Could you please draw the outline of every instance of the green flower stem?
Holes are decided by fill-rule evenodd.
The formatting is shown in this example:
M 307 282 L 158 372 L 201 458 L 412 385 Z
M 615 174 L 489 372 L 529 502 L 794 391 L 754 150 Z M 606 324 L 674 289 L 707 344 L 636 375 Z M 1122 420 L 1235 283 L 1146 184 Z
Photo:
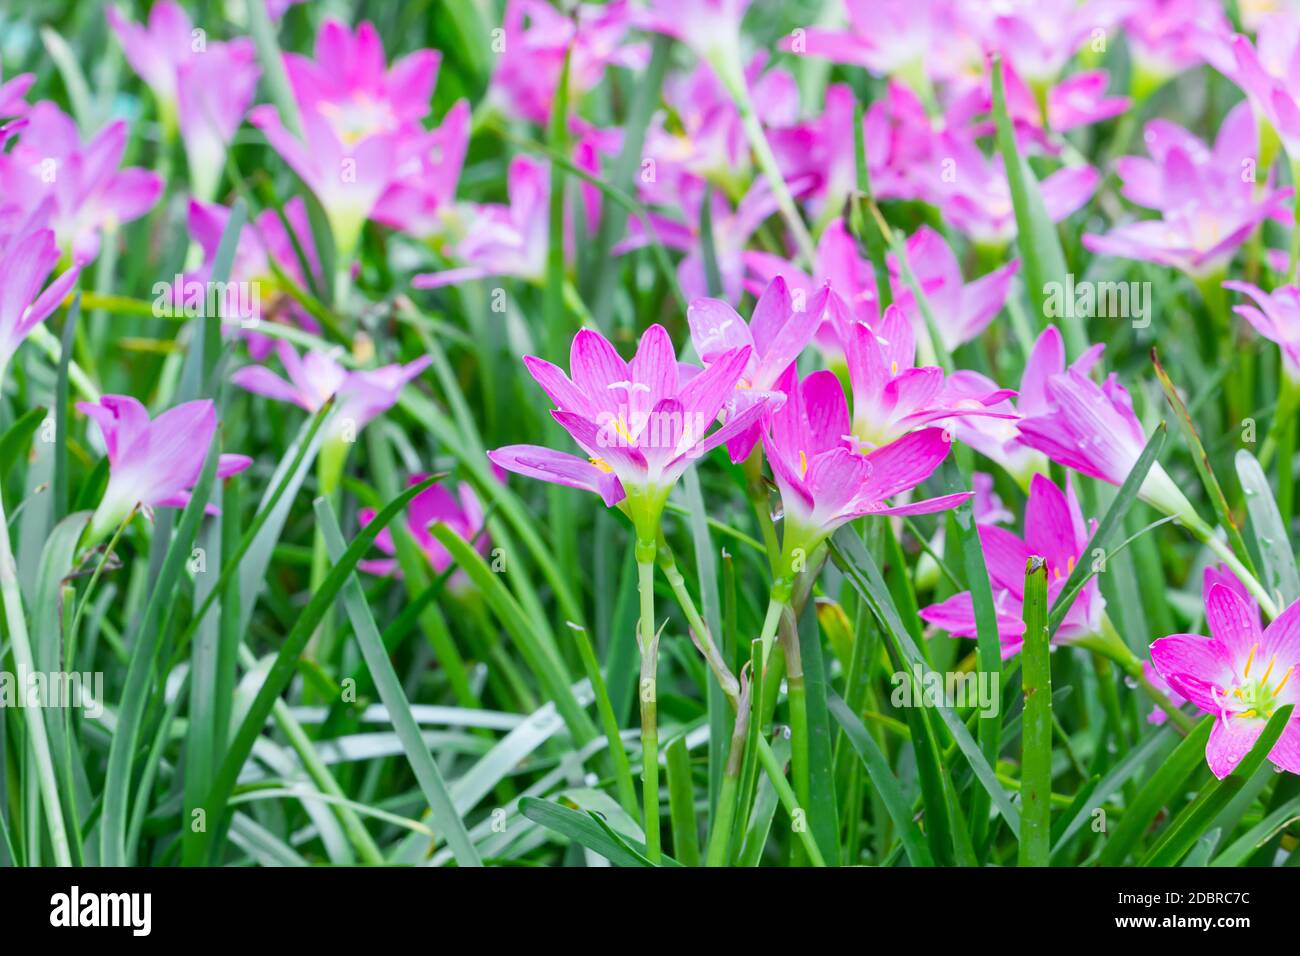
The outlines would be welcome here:
M 674 556 L 662 534 L 657 545 L 657 560 L 688 622 L 694 642 L 710 667 L 733 708 L 737 707 L 737 702 L 740 692 L 740 685 L 723 658 L 686 587 L 685 581 L 676 564 Z
M 773 589 L 760 636 L 762 651 L 762 660 L 765 668 L 769 657 L 772 644 L 776 635 L 782 613 L 787 606 L 789 592 L 788 583 L 786 589 L 786 595 L 783 599 L 778 594 L 776 582 Z
M 0 493 L 0 596 L 3 600 L 19 686 L 27 688 L 29 676 L 36 671 L 19 589 L 16 564 L 12 552 L 3 500 Z M 36 765 L 39 789 L 45 810 L 51 844 L 57 866 L 70 868 L 72 861 L 42 708 L 28 712 L 27 728 Z
M 1213 528 L 1197 515 L 1180 515 L 1176 516 L 1179 522 L 1192 536 L 1205 545 L 1221 560 L 1228 566 L 1256 600 L 1263 612 L 1271 619 L 1277 617 L 1279 611 L 1272 597 L 1254 575 L 1243 564 L 1229 546 L 1216 535 Z
M 639 644 L 641 655 L 640 683 L 638 691 L 641 720 L 643 801 L 647 859 L 657 865 L 661 860 L 656 691 L 658 637 L 654 625 L 654 558 L 656 550 L 655 543 L 638 540 L 636 548 L 640 602 Z
M 796 795 L 785 778 L 783 770 L 765 737 L 760 733 L 758 737 L 758 757 L 773 784 L 784 807 L 792 817 L 799 806 Z M 796 830 L 807 856 L 815 866 L 825 867 L 825 861 L 808 826 Z
M 794 237 L 804 264 L 810 266 L 815 260 L 815 245 L 785 182 L 757 114 L 738 59 L 731 57 L 721 57 L 714 65 L 736 106 L 745 132 L 760 168 L 767 180 L 779 210 Z
M 738 800 L 740 778 L 744 765 L 750 713 L 749 683 L 742 682 L 741 693 L 735 702 L 736 712 L 730 744 L 714 818 L 711 826 L 705 866 L 720 867 L 727 865 L 730 838 Z
M 1274 415 L 1269 431 L 1260 449 L 1258 459 L 1262 468 L 1267 469 L 1270 465 L 1274 455 L 1278 450 L 1281 439 L 1286 431 L 1294 431 L 1294 417 L 1300 406 L 1300 383 L 1294 381 L 1284 371 Z
M 330 436 L 323 442 L 317 460 L 318 494 L 326 499 L 338 511 L 340 486 L 351 444 L 340 437 Z M 308 649 L 308 656 L 320 663 L 328 662 L 334 651 L 335 629 L 335 614 L 332 606 L 323 617 Z M 314 536 L 310 583 L 313 593 L 317 590 L 328 575 L 332 565 L 321 529 L 317 527 Z
M 810 794 L 809 745 L 806 689 L 799 647 L 797 629 L 782 627 L 782 645 L 786 661 L 786 683 L 791 735 L 791 772 L 800 806 L 808 807 Z

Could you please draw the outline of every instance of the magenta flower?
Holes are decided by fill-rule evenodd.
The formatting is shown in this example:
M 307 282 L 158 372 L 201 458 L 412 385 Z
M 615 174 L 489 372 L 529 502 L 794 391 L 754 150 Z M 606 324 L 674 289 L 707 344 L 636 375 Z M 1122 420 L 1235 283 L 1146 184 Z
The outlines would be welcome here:
M 83 264 L 97 257 L 103 229 L 137 219 L 153 206 L 164 187 L 159 175 L 141 168 L 117 169 L 125 151 L 127 134 L 125 122 L 115 120 L 83 145 L 74 121 L 50 102 L 40 102 L 31 109 L 13 152 L 0 155 L 0 208 L 9 203 L 23 214 L 30 215 L 48 198 L 52 201 L 49 224 L 64 255 Z
M 512 160 L 508 173 L 509 205 L 485 204 L 477 207 L 464 237 L 456 246 L 455 255 L 465 265 L 433 273 L 418 274 L 412 278 L 412 287 L 430 289 L 491 276 L 514 276 L 538 283 L 545 277 L 548 224 L 549 173 L 547 165 L 522 154 Z
M 1005 89 L 1008 114 L 1021 141 L 1056 155 L 1062 149 L 1059 134 L 1117 116 L 1129 109 L 1130 101 L 1127 97 L 1110 97 L 1105 94 L 1111 78 L 1104 69 L 1077 73 L 1052 84 L 1047 90 L 1041 104 L 1038 97 L 1008 63 L 1004 68 Z M 980 112 L 992 113 L 992 89 L 990 81 L 979 100 L 972 101 L 967 107 L 977 104 Z M 995 128 L 991 117 L 988 122 L 975 126 L 976 135 L 992 135 Z
M 1283 360 L 1283 366 L 1288 376 L 1293 382 L 1300 383 L 1300 287 L 1289 285 L 1282 286 L 1269 293 L 1249 283 L 1238 281 L 1223 282 L 1225 288 L 1250 296 L 1254 304 L 1239 305 L 1234 307 L 1235 312 L 1245 318 L 1258 333 L 1279 346 Z
M 0 234 L 0 385 L 11 359 L 28 334 L 57 308 L 77 280 L 80 269 L 77 265 L 64 272 L 45 288 L 46 281 L 61 257 L 52 230 L 41 228 L 29 229 L 8 235 Z
M 754 402 L 767 402 L 769 409 L 782 400 L 775 388 L 778 380 L 795 361 L 822 322 L 830 290 L 824 289 L 807 302 L 799 292 L 799 301 L 793 301 L 785 281 L 777 277 L 758 298 L 749 325 L 726 303 L 716 299 L 702 298 L 690 303 L 687 315 L 694 347 L 707 367 L 738 349 L 749 349 L 749 359 L 736 388 L 725 404 L 727 420 L 733 418 Z M 756 421 L 749 430 L 728 440 L 728 450 L 733 462 L 744 461 L 760 438 L 762 424 Z
M 1156 640 L 1150 647 L 1152 664 L 1169 685 L 1203 712 L 1216 716 L 1206 749 L 1206 759 L 1213 774 L 1220 780 L 1232 772 L 1254 744 L 1277 708 L 1300 701 L 1294 676 L 1300 661 L 1300 602 L 1291 604 L 1262 632 L 1257 614 L 1233 589 L 1216 583 L 1205 598 L 1206 617 L 1211 637 L 1180 633 Z M 1294 712 L 1268 757 L 1277 768 L 1300 774 L 1300 715 Z
M 138 506 L 148 515 L 156 507 L 186 507 L 190 498 L 190 491 L 200 477 L 217 425 L 215 406 L 211 400 L 185 402 L 151 420 L 145 407 L 131 396 L 103 395 L 97 403 L 81 402 L 76 407 L 98 424 L 109 462 L 109 483 L 91 521 L 88 541 L 95 544 L 109 534 Z M 224 454 L 220 456 L 216 476 L 226 478 L 251 466 L 250 457 Z
M 1029 84 L 1044 89 L 1056 79 L 1084 45 L 1101 30 L 1103 38 L 1123 8 L 1109 0 L 1004 0 L 995 4 L 965 5 L 968 16 L 982 36 L 986 51 L 1000 53 Z
M 452 557 L 428 529 L 435 523 L 444 523 L 467 541 L 471 541 L 482 555 L 487 555 L 491 544 L 485 528 L 485 512 L 471 485 L 461 481 L 454 494 L 444 485 L 436 484 L 417 495 L 409 504 L 406 517 L 408 530 L 435 572 L 441 574 L 453 564 Z M 388 558 L 359 561 L 357 566 L 366 573 L 392 577 L 401 573 L 396 557 L 396 548 L 390 528 L 385 528 L 376 537 L 375 544 Z M 372 508 L 359 511 L 358 519 L 362 528 L 373 521 L 376 513 Z M 468 581 L 463 572 L 457 571 L 447 582 L 453 590 Z M 408 481 L 408 486 L 418 484 L 428 478 L 428 474 L 414 474 Z
M 1043 556 L 1047 563 L 1049 607 L 1057 599 L 1096 530 L 1096 520 L 1085 522 L 1072 486 L 1067 482 L 1065 492 L 1043 475 L 1033 475 L 1026 507 L 1024 538 L 985 522 L 977 525 L 994 596 L 998 630 L 1004 659 L 1019 653 L 1023 642 L 1023 605 L 1026 562 L 1032 556 Z M 1054 639 L 1062 643 L 1099 634 L 1105 604 L 1095 577 L 1086 584 L 1070 606 Z M 967 591 L 920 610 L 921 618 L 956 637 L 977 638 L 977 628 L 971 593 Z
M 1096 346 L 1063 372 L 1047 375 L 1041 386 L 1042 402 L 1017 422 L 1021 442 L 1061 465 L 1114 485 L 1121 485 L 1135 465 L 1146 443 L 1146 436 L 1134 412 L 1130 396 L 1113 373 L 1099 386 L 1087 374 L 1101 351 Z M 1138 495 L 1165 514 L 1174 515 L 1189 527 L 1204 525 L 1184 495 L 1158 462 L 1153 462 Z
M 633 20 L 640 28 L 674 37 L 723 74 L 728 70 L 740 71 L 740 24 L 752 0 L 651 0 L 648 9 L 634 8 Z
M 440 58 L 435 50 L 413 52 L 387 69 L 382 43 L 372 24 L 362 23 L 353 34 L 344 24 L 330 20 L 322 26 L 316 40 L 316 59 L 286 53 L 285 61 L 305 131 L 302 141 L 287 131 L 274 106 L 259 106 L 250 113 L 250 121 L 262 131 L 271 145 L 315 193 L 326 212 L 342 260 L 350 260 L 364 224 L 385 192 L 413 164 L 417 166 L 435 142 L 420 123 L 428 111 Z
M 978 244 L 1001 247 L 1015 237 L 1016 227 L 1010 191 L 1000 156 L 990 159 L 984 155 L 969 133 L 948 130 L 941 134 L 934 151 L 936 157 L 942 157 L 951 175 L 940 174 L 933 199 L 952 224 Z M 1050 174 L 1038 184 L 1047 214 L 1053 222 L 1060 222 L 1083 206 L 1097 188 L 1100 178 L 1096 170 L 1086 165 L 1063 167 Z
M 889 306 L 875 330 L 858 322 L 851 326 L 846 355 L 853 396 L 852 438 L 863 449 L 879 448 L 894 442 L 913 429 L 939 420 L 968 415 L 1007 416 L 988 407 L 1014 394 L 1008 390 L 995 390 L 980 397 L 959 393 L 947 387 L 943 370 L 936 366 L 915 367 L 915 340 L 911 322 L 898 305 Z
M 1008 399 L 988 406 L 993 410 L 1006 413 L 1009 417 L 962 416 L 945 423 L 956 438 L 1000 465 L 1027 491 L 1032 475 L 1047 471 L 1046 457 L 1022 441 L 1017 419 L 1050 412 L 1050 402 L 1046 389 L 1048 378 L 1066 371 L 1065 352 L 1061 334 L 1055 326 L 1048 326 L 1037 339 L 1026 362 L 1015 403 Z M 973 397 L 989 394 L 999 386 L 981 373 L 958 369 L 949 379 L 949 386 L 955 393 Z M 1084 376 L 1100 357 L 1102 346 L 1093 346 L 1071 366 Z
M 470 109 L 468 101 L 460 99 L 447 113 L 441 125 L 428 135 L 428 149 L 402 168 L 377 201 L 370 215 L 375 221 L 420 239 L 436 235 L 444 231 L 452 208 L 469 141 Z
M 890 507 L 886 500 L 910 490 L 925 481 L 946 456 L 951 445 L 940 428 L 921 429 L 863 455 L 851 450 L 848 410 L 842 386 L 834 373 L 824 370 L 811 373 L 800 382 L 792 365 L 776 385 L 787 399 L 772 415 L 763 435 L 765 453 L 781 495 L 784 518 L 782 570 L 788 570 L 799 548 L 805 557 L 845 523 L 867 514 L 926 514 L 949 509 L 968 499 L 972 493 L 959 493 Z
M 569 97 L 574 101 L 604 78 L 606 69 L 613 67 L 641 69 L 648 59 L 648 49 L 644 43 L 625 44 L 633 13 L 625 0 L 602 4 L 578 3 L 571 18 L 542 0 L 508 0 L 502 24 L 506 54 L 500 57 L 491 82 L 489 98 L 508 114 L 544 126 L 550 119 L 566 53 L 570 56 Z
M 1008 295 L 1011 281 L 1020 266 L 1017 258 L 994 271 L 965 284 L 956 256 L 940 234 L 927 226 L 922 226 L 906 243 L 908 265 L 927 298 L 946 350 L 950 351 L 976 338 L 1000 312 Z M 895 299 L 918 332 L 924 332 L 926 325 L 912 291 L 896 275 L 892 278 Z M 891 262 L 891 272 L 897 273 L 897 263 Z
M 1014 519 L 1014 515 L 1008 510 L 995 490 L 993 476 L 986 472 L 972 472 L 972 490 L 974 494 L 973 511 L 977 524 L 999 525 L 1009 523 Z
M 147 27 L 127 21 L 115 6 L 108 7 L 107 17 L 133 69 L 146 81 L 159 101 L 164 124 L 170 128 L 179 120 L 194 195 L 206 200 L 215 195 L 225 161 L 226 152 L 253 99 L 260 73 L 252 40 L 241 38 L 223 44 L 195 37 L 189 17 L 177 4 L 165 0 L 152 6 Z
M 295 238 L 317 282 L 324 281 L 312 237 L 306 206 L 301 197 L 293 197 L 284 205 L 284 218 L 294 233 L 292 238 L 275 210 L 266 210 L 241 230 L 229 276 L 230 283 L 244 283 L 258 290 L 251 315 L 241 317 L 240 334 L 246 338 L 251 356 L 261 362 L 270 353 L 275 340 L 256 331 L 256 324 L 264 320 L 297 326 L 314 333 L 320 332 L 317 321 L 286 292 L 271 266 L 271 262 L 303 289 L 311 286 L 302 271 L 294 245 Z M 192 278 L 206 283 L 230 214 L 226 207 L 191 200 L 188 219 L 190 235 L 204 252 L 204 262 Z
M 24 98 L 27 92 L 35 81 L 35 75 L 30 73 L 24 73 L 12 77 L 6 81 L 0 82 L 0 118 L 19 116 L 26 112 L 28 106 Z M 0 71 L 0 77 L 4 73 Z
M 428 355 L 405 365 L 393 364 L 370 370 L 346 370 L 330 354 L 312 350 L 302 357 L 285 341 L 277 344 L 277 353 L 288 376 L 287 381 L 261 365 L 250 365 L 237 370 L 231 377 L 232 383 L 253 393 L 275 400 L 295 404 L 310 413 L 316 413 L 332 396 L 336 401 L 329 428 L 330 439 L 353 440 L 364 426 L 396 404 L 402 389 L 431 363 Z
M 1133 86 L 1138 93 L 1151 89 L 1168 79 L 1207 60 L 1207 46 L 1217 37 L 1227 37 L 1232 31 L 1220 0 L 1134 0 L 1123 17 L 1122 24 L 1136 68 Z
M 1300 78 L 1293 65 L 1300 48 L 1300 22 L 1291 12 L 1269 15 L 1258 24 L 1257 47 L 1241 34 L 1234 35 L 1230 41 L 1235 63 L 1225 71 L 1246 95 L 1259 118 L 1269 123 L 1281 139 L 1292 162 L 1300 162 L 1300 107 L 1296 104 L 1300 93 Z
M 524 365 L 557 407 L 551 413 L 587 455 L 586 459 L 540 446 L 511 445 L 488 452 L 490 459 L 503 469 L 530 477 L 599 494 L 608 506 L 619 505 L 633 521 L 640 542 L 654 543 L 662 508 L 672 487 L 694 460 L 750 428 L 766 410 L 763 402 L 754 402 L 711 433 L 709 429 L 742 379 L 752 351 L 746 346 L 721 354 L 702 372 L 681 369 L 666 329 L 654 324 L 643 334 L 632 362 L 625 362 L 605 338 L 593 330 L 581 329 L 571 343 L 570 377 L 552 363 L 527 355 Z
M 1176 267 L 1197 279 L 1223 270 L 1238 247 L 1268 218 L 1289 223 L 1291 215 L 1286 202 L 1293 190 L 1258 189 L 1253 174 L 1256 161 L 1257 132 L 1244 102 L 1226 116 L 1213 149 L 1168 120 L 1149 123 L 1146 136 L 1150 158 L 1126 157 L 1116 161 L 1116 168 L 1124 182 L 1122 193 L 1132 202 L 1161 211 L 1163 219 L 1138 221 L 1117 227 L 1104 236 L 1085 234 L 1083 243 L 1090 251 Z

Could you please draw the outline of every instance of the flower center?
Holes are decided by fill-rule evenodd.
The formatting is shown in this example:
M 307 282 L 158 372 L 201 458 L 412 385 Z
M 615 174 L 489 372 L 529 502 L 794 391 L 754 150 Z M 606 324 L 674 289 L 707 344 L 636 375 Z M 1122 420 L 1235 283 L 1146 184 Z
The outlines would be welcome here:
M 1220 715 L 1225 721 L 1230 717 L 1249 719 L 1269 719 L 1281 703 L 1279 695 L 1292 678 L 1295 669 L 1294 664 L 1279 675 L 1275 674 L 1277 659 L 1276 653 L 1271 657 L 1266 667 L 1260 668 L 1260 662 L 1255 659 L 1260 645 L 1254 644 L 1250 651 L 1240 679 L 1224 691 L 1220 700 L 1218 687 L 1213 690 L 1214 698 L 1220 707 Z M 1257 676 L 1252 677 L 1252 668 Z

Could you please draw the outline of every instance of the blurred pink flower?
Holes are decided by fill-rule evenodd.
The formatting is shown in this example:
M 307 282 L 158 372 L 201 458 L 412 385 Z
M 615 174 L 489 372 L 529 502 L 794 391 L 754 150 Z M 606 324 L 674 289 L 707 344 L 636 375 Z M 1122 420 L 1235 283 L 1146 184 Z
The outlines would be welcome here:
M 1171 687 L 1202 711 L 1216 717 L 1206 749 L 1207 763 L 1216 778 L 1222 779 L 1232 772 L 1252 747 L 1277 708 L 1300 701 L 1295 671 L 1300 664 L 1300 602 L 1293 603 L 1261 631 L 1259 617 L 1233 589 L 1217 583 L 1210 587 L 1204 601 L 1210 637 L 1180 633 L 1156 640 L 1149 649 L 1154 667 Z M 1283 770 L 1300 774 L 1300 713 L 1294 711 L 1269 755 L 1269 760 Z
M 740 72 L 740 24 L 753 0 L 650 0 L 647 8 L 634 8 L 632 13 L 633 23 L 643 29 L 672 36 L 723 73 L 728 70 Z
M 1231 26 L 1220 0 L 1130 0 L 1123 16 L 1122 24 L 1138 73 L 1146 76 L 1135 77 L 1135 82 L 1155 85 L 1207 60 L 1207 45 L 1220 37 L 1225 40 L 1231 33 Z
M 62 252 L 82 265 L 94 259 L 99 253 L 102 230 L 135 220 L 149 210 L 162 192 L 163 182 L 156 173 L 140 168 L 118 169 L 126 148 L 127 130 L 124 121 L 111 122 L 84 144 L 72 119 L 50 102 L 41 102 L 32 107 L 11 153 L 0 153 L 0 212 L 24 216 L 33 214 L 48 198 L 51 202 L 49 221 Z
M 310 291 L 311 283 L 303 273 L 294 244 L 295 239 L 317 283 L 325 281 L 312 237 L 306 206 L 301 197 L 294 197 L 285 203 L 283 220 L 275 210 L 265 210 L 252 222 L 242 228 L 229 274 L 229 283 L 257 284 L 257 315 L 245 317 L 241 333 L 248 343 L 250 355 L 258 361 L 264 360 L 274 345 L 274 339 L 256 331 L 255 324 L 264 320 L 297 326 L 315 334 L 321 330 L 316 320 L 289 295 L 272 269 L 272 263 L 301 288 Z M 205 261 L 192 277 L 198 281 L 207 282 L 229 217 L 229 208 L 191 200 L 187 217 L 190 235 L 203 251 Z M 285 230 L 285 221 L 294 235 Z
M 1239 281 L 1223 282 L 1224 287 L 1251 297 L 1254 303 L 1234 306 L 1234 312 L 1246 319 L 1257 332 L 1279 346 L 1287 375 L 1293 382 L 1300 383 L 1300 286 L 1286 285 L 1267 292 L 1252 284 Z
M 23 73 L 12 77 L 6 81 L 0 82 L 0 118 L 19 116 L 27 110 L 28 106 L 24 98 L 27 92 L 35 81 L 35 75 L 31 73 Z M 0 70 L 0 77 L 4 76 L 2 70 Z
M 1110 30 L 1123 11 L 1123 0 L 1001 0 L 988 4 L 963 4 L 963 11 L 981 38 L 986 52 L 1000 54 L 1030 86 L 1044 89 L 1057 79 L 1076 54 L 1090 41 L 1100 39 L 1104 45 Z
M 368 423 L 396 404 L 402 389 L 430 364 L 432 358 L 425 356 L 405 365 L 393 364 L 369 370 L 347 370 L 328 353 L 310 350 L 301 358 L 291 345 L 282 341 L 277 344 L 277 353 L 288 376 L 288 381 L 261 365 L 249 365 L 239 369 L 231 376 L 232 383 L 257 395 L 298 405 L 309 413 L 315 413 L 331 398 L 335 398 L 336 406 L 330 417 L 329 437 L 353 439 Z
M 199 479 L 217 427 L 215 404 L 209 400 L 185 402 L 151 420 L 145 407 L 131 396 L 103 395 L 97 403 L 80 402 L 76 407 L 98 424 L 109 462 L 109 482 L 90 523 L 89 542 L 98 542 L 114 530 L 138 505 L 147 515 L 156 507 L 185 507 L 190 499 L 190 490 Z M 222 454 L 217 467 L 217 478 L 226 478 L 251 466 L 250 457 Z
M 225 161 L 226 152 L 253 99 L 260 73 L 252 40 L 241 38 L 226 42 L 208 42 L 201 32 L 195 32 L 188 16 L 177 4 L 164 0 L 151 8 L 147 27 L 125 19 L 115 5 L 108 8 L 107 18 L 122 45 L 128 62 L 156 94 L 167 126 L 179 122 L 194 194 L 205 201 L 214 197 Z
M 57 308 L 76 282 L 80 269 L 74 266 L 61 274 L 46 288 L 46 281 L 61 257 L 52 230 L 39 227 L 39 216 L 36 227 L 27 226 L 12 234 L 0 233 L 0 385 L 11 359 L 28 334 Z
M 1292 162 L 1300 162 L 1300 75 L 1293 65 L 1300 54 L 1300 20 L 1291 12 L 1269 15 L 1259 22 L 1256 44 L 1240 33 L 1230 39 L 1234 62 L 1224 70 L 1246 95 L 1259 118 L 1270 123 L 1281 139 Z
M 470 483 L 460 482 L 454 494 L 443 484 L 433 485 L 417 495 L 409 504 L 406 517 L 408 530 L 435 573 L 441 574 L 454 564 L 452 557 L 429 530 L 433 523 L 444 523 L 467 541 L 472 542 L 480 554 L 488 555 L 491 541 L 486 531 L 484 510 Z M 375 546 L 389 557 L 359 561 L 357 566 L 366 573 L 384 576 L 400 575 L 400 568 L 395 556 L 397 552 L 391 529 L 385 527 L 376 537 Z M 365 508 L 358 513 L 359 524 L 363 527 L 374 521 L 375 509 Z M 447 582 L 453 590 L 468 582 L 463 571 L 456 571 Z M 425 481 L 430 475 L 414 474 L 407 480 L 408 487 Z
M 504 49 L 490 83 L 489 98 L 511 116 L 544 126 L 550 119 L 566 53 L 570 56 L 569 97 L 574 100 L 603 80 L 608 67 L 642 68 L 649 59 L 646 44 L 626 42 L 633 15 L 627 0 L 615 0 L 606 4 L 578 3 L 570 17 L 543 0 L 508 0 L 502 24 Z
M 1292 189 L 1260 189 L 1255 181 L 1257 134 L 1248 106 L 1242 103 L 1225 117 L 1213 149 L 1171 121 L 1157 120 L 1147 125 L 1146 136 L 1150 158 L 1124 157 L 1116 161 L 1116 168 L 1123 180 L 1122 194 L 1132 202 L 1161 211 L 1163 219 L 1143 220 L 1117 226 L 1104 236 L 1085 234 L 1082 242 L 1089 251 L 1176 267 L 1194 278 L 1209 276 L 1225 268 L 1235 251 L 1268 218 L 1289 223 L 1291 216 L 1287 201 Z
M 633 361 L 625 362 L 605 338 L 591 329 L 580 330 L 572 342 L 570 362 L 572 379 L 552 363 L 527 355 L 524 365 L 557 407 L 551 413 L 589 457 L 583 458 L 544 447 L 528 445 L 507 446 L 488 452 L 491 461 L 507 471 L 599 494 L 608 506 L 620 505 L 633 521 L 640 541 L 654 542 L 663 505 L 676 481 L 695 460 L 749 428 L 766 410 L 763 402 L 754 402 L 710 434 L 709 430 L 740 381 L 751 358 L 748 346 L 722 353 L 703 371 L 681 368 L 666 329 L 654 324 L 642 335 Z
M 371 219 L 420 239 L 442 233 L 453 204 L 469 141 L 470 109 L 468 100 L 459 100 L 447 113 L 441 125 L 428 135 L 426 151 L 418 153 L 402 168 L 377 201 L 371 212 Z
M 990 524 L 979 523 L 977 527 L 993 592 L 998 629 L 1004 659 L 1014 656 L 1022 648 L 1024 628 L 1023 617 L 1024 586 L 1027 560 L 1034 555 L 1045 558 L 1047 565 L 1049 607 L 1058 597 L 1096 530 L 1096 519 L 1085 522 L 1072 486 L 1067 482 L 1065 492 L 1043 475 L 1033 475 L 1026 506 L 1023 538 Z M 1085 584 L 1065 615 L 1053 639 L 1061 643 L 1098 634 L 1105 603 L 1095 576 Z M 977 638 L 977 627 L 971 592 L 966 591 L 920 610 L 921 618 L 956 637 Z

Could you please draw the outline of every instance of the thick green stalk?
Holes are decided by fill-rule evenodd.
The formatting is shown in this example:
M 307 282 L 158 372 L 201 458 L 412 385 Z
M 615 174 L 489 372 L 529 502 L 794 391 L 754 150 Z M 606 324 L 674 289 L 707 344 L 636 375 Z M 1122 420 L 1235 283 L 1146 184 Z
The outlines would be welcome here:
M 16 563 L 12 553 L 3 499 L 0 492 L 0 596 L 3 600 L 17 674 L 18 687 L 29 687 L 29 676 L 35 672 L 34 660 L 19 590 Z M 30 736 L 31 748 L 36 764 L 41 801 L 44 807 L 56 865 L 69 868 L 72 863 L 43 711 L 39 707 L 28 714 L 27 727 Z
M 643 767 L 642 771 L 645 833 L 647 858 L 657 865 L 661 860 L 656 687 L 657 665 L 657 637 L 654 621 L 654 544 L 639 541 L 637 545 L 638 583 L 640 598 L 639 642 L 641 655 L 640 683 L 638 693 L 640 704 Z
M 791 737 L 791 767 L 795 790 L 801 807 L 809 807 L 810 798 L 809 743 L 806 689 L 796 628 L 782 628 L 782 645 L 785 656 L 787 670 L 786 681 Z
M 1024 643 L 1021 656 L 1024 705 L 1022 737 L 1021 808 L 1018 861 L 1020 866 L 1046 866 L 1050 855 L 1051 744 L 1052 734 L 1051 709 L 1051 677 L 1048 628 L 1047 573 L 1045 559 L 1031 556 L 1027 562 L 1025 581 L 1024 620 Z
M 750 713 L 749 683 L 742 681 L 741 693 L 735 702 L 736 712 L 729 750 L 707 849 L 706 866 L 719 867 L 727 865 L 730 840 L 738 799 L 740 779 L 744 764 Z

